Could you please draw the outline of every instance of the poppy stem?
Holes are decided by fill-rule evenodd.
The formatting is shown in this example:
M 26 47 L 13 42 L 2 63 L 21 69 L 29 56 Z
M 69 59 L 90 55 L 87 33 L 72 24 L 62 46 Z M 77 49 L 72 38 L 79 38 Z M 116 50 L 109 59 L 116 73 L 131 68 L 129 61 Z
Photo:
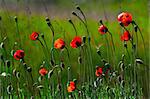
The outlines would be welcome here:
M 137 24 L 136 25 L 135 21 L 132 21 L 132 24 L 136 26 L 139 31 L 140 34 L 143 42 L 144 49 L 145 51 L 144 50 L 145 54 L 145 60 L 147 55 L 146 54 L 146 50 L 144 38 L 142 34 L 141 30 Z
M 76 8 L 78 10 L 79 10 L 83 17 L 86 24 L 87 24 L 87 21 L 85 15 L 82 10 L 78 5 Z
M 107 32 L 110 34 L 112 43 L 113 45 L 113 49 L 115 53 L 115 48 L 114 41 L 112 35 L 113 34 L 109 31 Z
M 14 20 L 15 18 L 16 27 L 16 31 L 19 37 L 18 40 L 19 43 L 20 41 L 19 47 L 22 48 L 21 45 L 21 37 L 19 32 L 18 19 L 15 15 Z
M 75 31 L 77 37 L 77 30 L 74 24 L 71 19 L 68 19 L 68 21 L 73 27 Z
M 67 50 L 67 54 L 69 62 L 69 65 L 67 71 L 68 69 L 68 81 L 70 81 L 71 77 L 71 72 L 70 74 L 71 66 L 71 62 L 70 58 L 69 51 L 67 47 L 64 48 Z
M 45 47 L 40 39 L 37 39 L 40 43 L 42 46 L 43 52 L 46 58 L 47 58 L 47 56 L 45 52 Z

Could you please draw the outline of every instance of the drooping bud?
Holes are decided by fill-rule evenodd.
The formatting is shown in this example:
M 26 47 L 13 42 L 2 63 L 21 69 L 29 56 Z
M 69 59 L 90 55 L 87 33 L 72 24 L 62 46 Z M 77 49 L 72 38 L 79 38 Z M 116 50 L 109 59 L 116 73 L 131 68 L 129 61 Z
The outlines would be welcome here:
M 18 20 L 17 16 L 14 16 L 15 21 L 17 24 Z
M 86 43 L 86 36 L 82 36 L 82 39 L 83 43 Z
M 32 71 L 32 68 L 31 67 L 27 67 L 27 71 L 30 72 Z
M 6 60 L 5 63 L 5 65 L 9 68 L 11 64 L 10 65 L 10 60 Z

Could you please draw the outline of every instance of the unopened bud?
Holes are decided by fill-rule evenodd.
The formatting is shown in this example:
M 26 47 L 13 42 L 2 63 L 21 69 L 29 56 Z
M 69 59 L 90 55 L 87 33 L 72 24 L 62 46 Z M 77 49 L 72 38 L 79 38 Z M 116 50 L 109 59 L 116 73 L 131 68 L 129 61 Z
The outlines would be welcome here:
M 82 40 L 84 44 L 86 41 L 86 36 L 82 36 Z
M 17 16 L 14 17 L 16 23 L 17 21 L 18 23 L 18 19 Z
M 27 67 L 27 71 L 30 72 L 32 71 L 32 68 L 31 67 Z

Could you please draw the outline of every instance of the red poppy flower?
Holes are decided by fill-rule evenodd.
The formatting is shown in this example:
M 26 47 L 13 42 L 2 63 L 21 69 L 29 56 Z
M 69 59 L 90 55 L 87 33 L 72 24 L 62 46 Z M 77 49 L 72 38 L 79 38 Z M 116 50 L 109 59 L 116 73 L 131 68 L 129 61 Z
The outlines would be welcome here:
M 128 26 L 132 21 L 132 15 L 131 14 L 126 12 L 122 12 L 122 13 L 118 15 L 118 21 L 122 23 L 124 26 Z
M 108 28 L 106 26 L 102 25 L 100 27 L 99 25 L 98 32 L 101 34 L 105 34 L 108 30 Z
M 103 72 L 103 68 L 101 67 L 97 67 L 96 70 L 95 74 L 97 77 L 101 76 Z
M 80 46 L 81 46 L 82 42 L 81 37 L 78 36 L 74 37 L 75 38 L 71 41 L 70 45 L 72 48 L 76 48 Z
M 36 32 L 32 32 L 31 36 L 30 34 L 30 39 L 33 40 L 37 40 L 39 36 L 40 35 Z
M 23 50 L 18 50 L 14 53 L 13 57 L 17 60 L 23 59 L 25 55 Z
M 57 49 L 63 49 L 65 47 L 65 43 L 63 39 L 60 38 L 58 39 L 54 42 L 54 47 Z
M 42 67 L 39 71 L 39 73 L 41 76 L 45 76 L 48 72 L 47 69 L 43 68 Z
M 68 88 L 67 86 L 67 91 L 70 92 L 72 92 L 76 89 L 75 82 L 71 81 L 70 82 Z
M 127 31 L 125 31 L 121 37 L 122 42 L 123 41 L 127 41 L 130 40 L 131 37 L 129 32 Z

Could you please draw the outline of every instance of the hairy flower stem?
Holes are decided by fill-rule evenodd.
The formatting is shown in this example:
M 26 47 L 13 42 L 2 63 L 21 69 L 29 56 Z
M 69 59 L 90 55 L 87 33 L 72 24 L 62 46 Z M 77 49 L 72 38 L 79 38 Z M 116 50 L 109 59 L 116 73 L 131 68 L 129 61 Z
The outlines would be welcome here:
M 69 51 L 67 47 L 65 47 L 65 48 L 67 52 L 68 59 L 69 63 L 67 70 L 68 70 L 68 81 L 70 81 L 72 76 L 71 75 L 71 61 Z
M 91 85 L 94 80 L 94 74 L 93 65 L 94 67 L 92 57 L 91 43 L 91 39 L 87 25 L 86 17 L 85 16 L 82 10 L 78 7 L 77 8 L 80 12 L 82 15 L 84 19 L 83 21 L 80 16 L 78 16 L 75 12 L 71 13 L 74 15 L 82 22 L 86 29 L 88 38 L 88 47 L 87 45 L 88 50 L 89 62 L 89 66 L 91 74 L 90 73 L 91 77 L 90 81 Z
M 54 56 L 54 28 L 51 23 L 49 19 L 50 18 L 46 18 L 47 25 L 48 25 L 52 33 L 52 46 L 50 51 L 51 55 L 51 60 L 54 62 L 55 61 Z
M 75 30 L 75 31 L 77 37 L 77 30 L 74 24 L 70 18 L 68 21 L 71 25 L 72 25 L 74 30 Z
M 110 59 L 109 54 L 109 45 L 108 41 L 107 36 L 105 36 L 106 44 L 107 49 L 106 47 L 107 51 L 107 59 L 109 63 L 110 61 L 109 57 Z
M 144 39 L 143 34 L 142 36 L 142 31 L 141 30 L 135 21 L 132 21 L 132 25 L 133 23 L 139 31 L 140 34 L 142 39 L 144 50 L 145 57 L 145 61 L 147 61 L 147 59 L 146 56 L 147 58 L 146 51 L 147 53 L 146 49 L 145 44 L 146 46 Z M 150 73 L 146 72 L 144 73 L 145 77 L 148 77 L 148 78 L 146 78 L 146 82 L 149 82 L 149 78 L 148 76 L 149 74 Z M 145 66 L 145 71 L 148 70 L 149 70 L 149 66 Z M 148 87 L 144 89 L 146 91 L 144 92 L 149 92 L 149 88 Z M 150 85 L 145 85 L 148 86 Z M 145 93 L 148 94 L 150 93 Z
M 47 54 L 45 53 L 45 49 L 46 50 L 44 45 L 40 39 L 37 39 L 40 43 L 42 47 L 44 55 L 45 55 L 45 58 L 48 58 Z
M 22 48 L 21 43 L 21 37 L 19 31 L 18 20 L 16 16 L 15 18 L 16 30 L 16 31 L 18 35 L 18 41 L 16 42 L 20 42 L 19 45 L 20 48 Z

